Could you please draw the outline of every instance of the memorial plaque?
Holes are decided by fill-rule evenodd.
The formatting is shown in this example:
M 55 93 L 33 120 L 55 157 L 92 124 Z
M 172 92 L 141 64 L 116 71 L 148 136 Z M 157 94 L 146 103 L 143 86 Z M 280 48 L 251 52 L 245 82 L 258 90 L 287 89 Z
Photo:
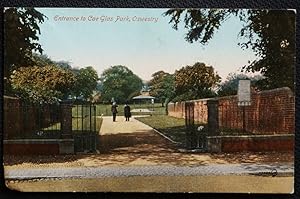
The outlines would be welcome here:
M 238 91 L 238 106 L 247 106 L 251 105 L 250 87 L 250 80 L 239 80 Z

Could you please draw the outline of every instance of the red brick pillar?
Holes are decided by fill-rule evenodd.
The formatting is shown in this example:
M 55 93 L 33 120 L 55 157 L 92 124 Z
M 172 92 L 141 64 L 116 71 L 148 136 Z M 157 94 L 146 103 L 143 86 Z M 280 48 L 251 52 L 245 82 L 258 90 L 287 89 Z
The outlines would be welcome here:
M 64 139 L 69 138 L 73 138 L 72 131 L 72 104 L 68 103 L 62 103 L 61 106 L 61 138 Z
M 219 135 L 220 134 L 219 129 L 219 122 L 218 107 L 219 105 L 218 100 L 209 100 L 207 101 L 208 113 L 208 135 L 211 136 Z

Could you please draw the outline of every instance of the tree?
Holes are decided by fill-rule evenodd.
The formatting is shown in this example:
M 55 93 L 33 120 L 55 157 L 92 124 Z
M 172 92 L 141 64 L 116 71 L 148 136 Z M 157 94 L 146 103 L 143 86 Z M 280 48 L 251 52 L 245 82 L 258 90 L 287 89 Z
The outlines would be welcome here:
M 163 107 L 165 102 L 170 100 L 174 97 L 175 93 L 175 80 L 174 75 L 172 75 L 163 71 L 158 71 L 153 74 L 152 73 L 152 78 L 149 83 L 150 89 L 151 87 L 150 94 L 150 95 L 156 97 L 162 104 Z
M 177 99 L 180 100 L 196 99 L 201 98 L 210 97 L 214 96 L 214 92 L 213 89 L 221 79 L 219 75 L 215 72 L 213 67 L 211 66 L 207 66 L 203 63 L 196 62 L 193 66 L 187 66 L 175 71 L 175 88 Z
M 101 93 L 99 91 L 95 90 L 94 90 L 90 98 L 88 99 L 93 103 L 99 103 L 101 100 Z
M 130 100 L 129 96 L 130 97 L 132 93 L 139 91 L 142 87 L 142 80 L 130 70 L 125 66 L 117 65 L 118 66 L 113 66 L 108 69 L 107 69 L 102 73 L 100 78 L 102 85 L 102 94 L 103 100 L 108 101 L 110 102 L 113 97 L 118 103 L 123 103 L 127 100 Z
M 59 67 L 66 69 L 68 69 L 72 70 L 71 63 L 69 61 L 65 61 L 61 60 L 62 61 L 56 61 L 55 64 Z
M 31 66 L 34 64 L 32 60 L 32 52 L 35 51 L 42 53 L 42 49 L 41 45 L 37 42 L 39 38 L 40 30 L 38 24 L 44 22 L 44 15 L 33 8 L 8 8 L 4 10 L 4 75 L 5 82 L 6 86 L 4 90 L 9 91 L 9 78 L 12 71 L 22 66 Z
M 70 92 L 76 80 L 75 76 L 70 70 L 66 70 L 53 66 L 47 66 L 43 67 L 37 66 L 31 67 L 21 67 L 13 72 L 11 76 L 12 87 L 16 90 L 19 96 L 25 100 L 34 103 L 55 103 L 63 99 L 66 99 Z
M 42 66 L 54 65 L 61 68 L 66 69 L 68 69 L 73 70 L 77 72 L 80 69 L 73 69 L 71 65 L 70 66 L 70 62 L 62 60 L 60 61 L 55 61 L 53 60 L 45 54 L 32 53 L 32 57 L 31 59 L 35 66 L 39 66 L 44 67 Z
M 82 97 L 85 99 L 89 99 L 93 93 L 93 91 L 97 89 L 98 74 L 97 73 L 91 66 L 84 68 L 78 69 L 80 68 L 72 68 L 69 62 L 67 61 L 54 61 L 45 54 L 41 55 L 36 53 L 33 53 L 32 58 L 33 62 L 39 67 L 52 66 L 63 69 L 68 70 L 73 72 L 76 78 L 76 81 L 74 86 L 73 87 L 72 95 L 76 97 Z
M 253 72 L 260 71 L 266 77 L 260 81 L 260 85 L 264 85 L 265 89 L 271 89 L 286 86 L 294 90 L 294 86 L 295 52 L 295 13 L 292 11 L 274 10 L 270 11 L 266 10 L 258 11 L 254 10 L 254 11 L 249 12 L 250 23 L 241 30 L 241 35 L 249 38 L 249 42 L 241 44 L 242 48 L 247 48 L 251 47 L 252 49 L 260 59 L 252 61 L 248 66 L 244 66 L 243 70 Z M 256 41 L 257 39 L 254 34 L 260 38 L 259 42 Z
M 44 66 L 55 65 L 55 61 L 51 60 L 46 54 L 40 54 L 34 53 L 33 52 L 32 57 L 31 59 L 33 63 L 37 66 L 43 67 Z
M 239 36 L 244 38 L 248 41 L 238 44 L 243 48 L 251 48 L 257 56 L 256 60 L 249 61 L 249 65 L 243 67 L 244 71 L 260 72 L 265 78 L 263 83 L 267 85 L 266 88 L 273 88 L 287 86 L 294 90 L 295 47 L 295 12 L 290 10 L 258 10 L 224 9 L 189 9 L 185 10 L 179 9 L 171 9 L 164 13 L 165 16 L 171 16 L 170 23 L 173 23 L 173 28 L 177 30 L 181 20 L 181 16 L 184 15 L 184 24 L 188 31 L 185 38 L 188 42 L 192 42 L 197 41 L 204 45 L 208 43 L 211 38 L 212 40 L 215 31 L 221 27 L 221 24 L 231 16 L 239 17 L 240 21 L 244 22 L 244 26 L 240 31 Z
M 75 87 L 74 85 L 73 93 L 76 97 L 80 97 L 81 96 L 85 99 L 92 97 L 93 91 L 95 91 L 97 87 L 97 81 L 99 80 L 97 72 L 93 67 L 89 66 L 88 67 L 79 69 L 80 70 L 74 69 L 73 70 L 74 75 L 75 73 L 76 78 Z
M 239 80 L 243 80 L 248 79 L 246 80 L 251 80 L 251 87 L 253 87 L 257 89 L 260 89 L 261 85 L 260 86 L 259 82 L 264 79 L 261 75 L 257 75 L 252 77 L 250 77 L 244 74 L 240 74 L 232 73 L 228 75 L 225 82 L 220 85 L 217 92 L 218 94 L 218 96 L 223 96 L 236 95 L 238 90 L 238 86 Z

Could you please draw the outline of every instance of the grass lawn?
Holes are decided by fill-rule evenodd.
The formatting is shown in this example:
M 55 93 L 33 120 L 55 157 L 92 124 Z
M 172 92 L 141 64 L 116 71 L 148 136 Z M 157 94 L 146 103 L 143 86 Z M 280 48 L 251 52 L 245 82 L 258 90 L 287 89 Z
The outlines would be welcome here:
M 136 118 L 138 120 L 148 125 L 164 134 L 166 136 L 177 142 L 182 143 L 186 142 L 185 141 L 185 128 L 186 130 L 185 124 L 185 120 L 181 118 L 177 118 L 165 115 L 157 115 L 153 116 Z
M 83 118 L 79 117 L 75 117 L 77 118 L 72 118 L 72 130 L 76 131 L 77 130 L 93 130 L 95 125 L 96 125 L 96 129 L 97 133 L 100 129 L 102 124 L 102 118 L 94 117 L 91 118 L 91 125 L 90 122 L 90 118 L 88 117 Z M 43 129 L 44 130 L 48 131 L 55 130 L 60 130 L 61 128 L 61 123 L 59 122 L 60 123 L 56 123 L 48 127 Z M 96 124 L 95 123 L 96 121 Z
M 186 134 L 185 119 L 181 118 L 177 118 L 165 115 L 152 115 L 154 116 L 135 118 L 138 120 L 148 125 L 157 130 L 166 136 L 179 143 L 184 144 L 186 139 Z M 253 133 L 247 132 L 243 132 L 242 130 L 236 129 L 223 129 L 219 130 L 221 131 L 220 135 L 231 135 L 235 136 L 242 135 L 250 135 Z M 201 125 L 206 125 L 195 122 L 195 126 L 196 128 Z

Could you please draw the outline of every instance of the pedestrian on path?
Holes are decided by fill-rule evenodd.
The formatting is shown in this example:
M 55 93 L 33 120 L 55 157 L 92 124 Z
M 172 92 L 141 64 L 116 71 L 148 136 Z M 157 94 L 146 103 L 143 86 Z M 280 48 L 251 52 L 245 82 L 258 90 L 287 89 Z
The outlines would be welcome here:
M 126 121 L 129 121 L 129 119 L 131 116 L 130 107 L 126 101 L 124 108 L 124 115 L 126 119 Z
M 113 122 L 117 121 L 116 120 L 116 116 L 118 112 L 117 110 L 118 104 L 117 106 L 116 102 L 113 102 L 111 109 L 111 110 L 113 117 Z

